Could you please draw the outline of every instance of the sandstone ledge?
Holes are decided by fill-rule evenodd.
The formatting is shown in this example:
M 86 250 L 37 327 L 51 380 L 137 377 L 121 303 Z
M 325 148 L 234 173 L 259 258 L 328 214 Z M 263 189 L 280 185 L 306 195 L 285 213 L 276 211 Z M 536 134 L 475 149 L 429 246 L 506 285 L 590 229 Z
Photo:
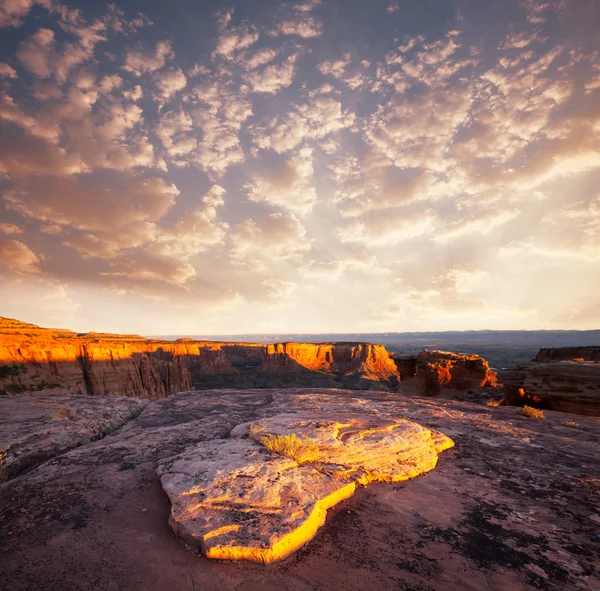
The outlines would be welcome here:
M 200 549 L 208 558 L 240 560 L 269 564 L 283 559 L 312 539 L 325 520 L 327 510 L 355 493 L 356 485 L 374 482 L 399 482 L 415 477 L 436 467 L 438 453 L 454 445 L 448 437 L 407 420 L 359 415 L 330 415 L 321 413 L 281 415 L 236 427 L 231 433 L 231 438 L 201 443 L 172 458 L 162 461 L 157 469 L 162 485 L 173 505 L 169 522 L 176 535 Z M 271 437 L 289 446 L 278 453 L 267 448 Z M 291 443 L 307 447 L 303 460 Z
M 73 396 L 40 396 L 35 398 L 22 396 L 8 397 L 0 397 L 0 482 L 7 480 L 53 457 L 113 432 L 140 414 L 148 401 L 113 397 L 109 398 L 71 395 Z

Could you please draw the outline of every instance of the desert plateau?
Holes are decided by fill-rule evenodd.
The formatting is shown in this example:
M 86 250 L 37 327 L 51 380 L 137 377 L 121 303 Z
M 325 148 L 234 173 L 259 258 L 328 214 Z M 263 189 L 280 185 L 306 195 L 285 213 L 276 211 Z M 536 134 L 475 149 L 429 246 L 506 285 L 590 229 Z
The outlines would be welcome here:
M 598 348 L 542 350 L 531 364 L 496 374 L 480 356 L 428 350 L 412 356 L 389 354 L 381 344 L 349 343 L 253 345 L 245 343 L 160 341 L 129 335 L 79 334 L 3 319 L 0 326 L 0 458 L 0 529 L 3 589 L 369 589 L 597 589 L 600 552 L 600 410 Z M 226 388 L 210 389 L 216 378 L 233 379 Z

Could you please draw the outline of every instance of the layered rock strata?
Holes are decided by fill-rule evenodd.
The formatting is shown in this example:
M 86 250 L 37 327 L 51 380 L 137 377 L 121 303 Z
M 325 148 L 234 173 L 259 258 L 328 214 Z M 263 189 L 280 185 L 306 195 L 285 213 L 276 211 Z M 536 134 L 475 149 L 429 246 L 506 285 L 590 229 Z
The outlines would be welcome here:
M 453 442 L 446 436 L 407 420 L 365 416 L 333 416 L 325 414 L 281 415 L 236 427 L 229 438 L 197 444 L 178 455 L 160 462 L 157 470 L 163 487 L 172 503 L 170 525 L 176 534 L 190 544 L 200 548 L 208 558 L 242 560 L 268 564 L 281 560 L 310 540 L 324 523 L 327 510 L 355 493 L 356 485 L 374 482 L 397 482 L 413 478 L 434 468 L 440 452 L 453 446 Z
M 394 358 L 401 376 L 400 385 L 400 393 L 407 393 L 413 392 L 425 396 L 455 395 L 459 393 L 477 395 L 485 388 L 494 388 L 497 384 L 497 375 L 495 371 L 491 370 L 487 361 L 480 356 L 440 351 L 424 351 L 414 356 L 399 356 Z
M 544 363 L 560 361 L 600 361 L 600 346 L 586 346 L 584 347 L 570 347 L 544 348 L 540 349 L 533 362 Z
M 140 414 L 148 402 L 129 398 L 101 398 L 85 396 L 46 396 L 34 397 L 11 396 L 0 398 L 0 482 L 7 480 L 51 458 L 113 432 Z
M 129 396 L 147 399 L 159 399 L 178 392 L 215 387 L 235 387 L 239 388 L 295 385 L 311 385 L 365 389 L 387 389 L 396 387 L 399 375 L 394 363 L 383 346 L 363 343 L 283 344 L 267 345 L 194 341 L 187 339 L 173 342 L 148 339 L 134 335 L 117 335 L 90 333 L 80 334 L 65 330 L 45 329 L 10 319 L 0 319 L 0 394 L 48 393 Z
M 600 416 L 600 363 L 594 362 L 559 361 L 550 363 L 533 363 L 514 369 L 501 371 L 498 376 L 504 386 L 504 395 L 509 404 L 519 406 L 526 405 L 564 412 L 595 416 Z

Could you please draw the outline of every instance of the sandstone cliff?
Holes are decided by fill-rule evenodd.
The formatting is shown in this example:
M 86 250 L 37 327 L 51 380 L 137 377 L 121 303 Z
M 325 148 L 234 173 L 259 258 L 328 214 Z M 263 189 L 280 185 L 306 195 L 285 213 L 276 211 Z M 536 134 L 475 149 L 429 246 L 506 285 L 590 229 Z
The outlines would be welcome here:
M 497 384 L 497 376 L 495 371 L 491 370 L 487 361 L 478 355 L 471 355 L 440 351 L 423 351 L 417 355 L 406 357 L 399 356 L 394 358 L 401 376 L 400 385 L 400 393 L 416 393 L 426 396 L 462 395 L 466 397 L 475 396 L 481 393 L 484 388 L 494 388 Z
M 269 345 L 194 341 L 186 338 L 175 342 L 145 339 L 137 335 L 117 335 L 93 333 L 78 334 L 64 329 L 46 329 L 10 319 L 0 319 L 0 393 L 42 393 L 129 396 L 147 399 L 159 399 L 178 392 L 215 387 L 225 388 L 276 387 L 294 385 L 380 389 L 396 388 L 399 376 L 396 366 L 383 346 L 361 343 L 283 344 Z
M 541 348 L 533 361 L 543 363 L 561 361 L 600 361 L 600 346 L 587 346 L 583 347 L 571 347 L 549 348 Z
M 533 363 L 513 369 L 501 371 L 498 376 L 504 385 L 504 396 L 509 404 L 520 406 L 527 405 L 552 410 L 594 416 L 600 416 L 600 363 L 596 362 L 562 361 L 547 363 Z

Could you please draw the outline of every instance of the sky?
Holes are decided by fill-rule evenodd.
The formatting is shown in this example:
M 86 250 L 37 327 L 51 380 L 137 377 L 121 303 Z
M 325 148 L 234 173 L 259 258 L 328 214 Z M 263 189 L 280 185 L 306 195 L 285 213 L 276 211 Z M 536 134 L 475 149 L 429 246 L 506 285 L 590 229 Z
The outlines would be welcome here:
M 589 0 L 329 0 L 271 1 L 131 0 L 118 4 L 48 0 L 0 0 L 0 314 L 45 326 L 147 334 L 191 334 L 372 332 L 486 329 L 590 329 L 600 327 L 600 2 Z

